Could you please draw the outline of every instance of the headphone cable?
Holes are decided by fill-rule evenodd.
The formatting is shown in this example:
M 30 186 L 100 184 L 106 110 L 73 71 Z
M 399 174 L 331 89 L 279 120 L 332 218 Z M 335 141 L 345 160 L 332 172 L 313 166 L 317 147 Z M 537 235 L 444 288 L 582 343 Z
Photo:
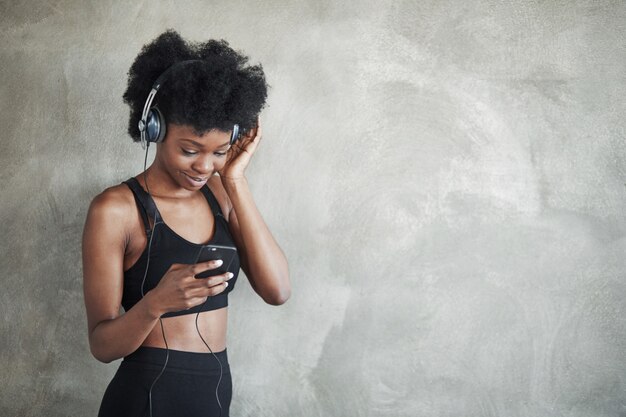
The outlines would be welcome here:
M 204 344 L 217 361 L 220 367 L 220 375 L 216 387 L 215 393 L 218 406 L 220 410 L 219 417 L 222 415 L 222 406 L 220 401 L 218 392 L 223 376 L 223 365 L 217 356 L 212 350 L 200 332 L 198 324 L 198 319 L 200 311 L 196 312 L 195 325 L 198 334 Z M 160 316 L 159 321 L 166 350 L 166 357 L 162 368 L 152 383 L 149 390 L 149 415 L 152 417 L 152 392 L 153 388 L 164 372 L 167 366 L 169 358 L 169 348 L 164 329 L 162 318 Z M 154 217 L 148 245 L 146 266 L 141 286 L 141 291 L 142 299 L 144 296 L 144 287 L 149 267 L 150 259 L 150 253 L 155 230 L 157 225 L 163 223 L 162 221 L 157 221 L 157 214 L 156 203 L 155 206 Z M 147 142 L 143 169 L 144 179 L 147 194 L 151 197 L 148 184 L 147 163 L 147 159 L 150 142 Z M 198 257 L 203 249 L 201 248 Z
M 219 409 L 220 409 L 219 417 L 221 417 L 222 413 L 222 406 L 219 397 L 218 393 L 219 387 L 221 383 L 223 375 L 223 367 L 221 362 L 217 356 L 212 350 L 202 335 L 199 329 L 198 322 L 198 318 L 200 313 L 199 310 L 196 314 L 195 322 L 195 326 L 198 334 L 204 344 L 217 361 L 220 367 L 220 375 L 216 387 L 215 393 Z
M 156 383 L 160 378 L 164 372 L 167 366 L 169 358 L 169 348 L 164 329 L 162 318 L 160 316 L 159 321 L 166 350 L 165 360 L 162 368 L 159 373 L 153 381 L 150 387 L 148 395 L 149 399 L 149 415 L 152 417 L 152 391 Z M 146 279 L 149 267 L 151 247 L 155 231 L 157 225 L 163 223 L 162 221 L 157 221 L 157 210 L 155 205 L 153 224 L 152 228 L 150 232 L 150 236 L 148 244 L 146 266 L 141 286 L 141 294 L 143 299 L 145 294 L 144 289 Z M 148 184 L 147 161 L 149 146 L 149 141 L 146 147 L 143 170 L 144 180 L 146 187 L 146 191 L 151 198 Z

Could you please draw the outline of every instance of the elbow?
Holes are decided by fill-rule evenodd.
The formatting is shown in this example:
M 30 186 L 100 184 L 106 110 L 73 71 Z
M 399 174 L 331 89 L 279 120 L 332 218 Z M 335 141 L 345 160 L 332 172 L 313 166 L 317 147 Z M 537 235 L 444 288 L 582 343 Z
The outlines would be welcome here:
M 266 303 L 274 306 L 278 306 L 284 304 L 290 298 L 291 294 L 291 290 L 289 286 L 284 287 L 275 289 L 264 296 L 263 299 Z
M 257 294 L 262 298 L 265 303 L 276 306 L 284 304 L 291 297 L 291 287 L 288 270 L 277 272 L 268 275 L 251 277 L 253 276 L 247 274 L 249 278 L 249 281 Z
M 108 358 L 102 357 L 98 357 L 94 355 L 94 356 L 98 361 L 102 363 L 107 364 L 111 363 L 113 360 Z
M 113 361 L 114 359 L 107 355 L 103 352 L 95 347 L 96 346 L 90 345 L 90 349 L 92 356 L 100 362 L 107 364 Z
M 275 296 L 263 298 L 266 303 L 274 306 L 278 306 L 284 304 L 289 298 L 290 294 L 281 294 Z
M 119 358 L 113 356 L 110 351 L 105 348 L 106 344 L 102 341 L 98 341 L 93 331 L 89 336 L 89 343 L 90 351 L 93 357 L 100 362 L 107 364 Z

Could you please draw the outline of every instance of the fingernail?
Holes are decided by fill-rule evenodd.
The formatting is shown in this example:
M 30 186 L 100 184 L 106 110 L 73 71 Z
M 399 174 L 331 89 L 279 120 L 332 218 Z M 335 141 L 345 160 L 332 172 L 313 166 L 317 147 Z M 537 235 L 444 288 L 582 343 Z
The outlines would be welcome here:
M 228 272 L 227 275 L 227 279 L 231 279 L 234 275 L 232 272 Z
M 224 282 L 225 287 L 228 287 L 228 282 Z
M 218 266 L 222 265 L 223 261 L 221 260 L 217 260 L 215 261 L 214 261 L 216 266 Z

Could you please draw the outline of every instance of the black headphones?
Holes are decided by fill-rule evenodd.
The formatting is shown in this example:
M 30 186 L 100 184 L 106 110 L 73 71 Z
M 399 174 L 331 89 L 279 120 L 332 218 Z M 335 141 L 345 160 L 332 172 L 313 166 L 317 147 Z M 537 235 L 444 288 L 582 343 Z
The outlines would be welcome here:
M 177 63 L 171 66 L 160 75 L 154 83 L 145 103 L 143 110 L 141 119 L 138 124 L 141 137 L 141 144 L 143 149 L 146 149 L 150 143 L 158 143 L 162 142 L 166 134 L 166 121 L 161 111 L 156 106 L 152 107 L 152 103 L 158 90 L 166 79 L 169 73 L 176 67 L 190 64 L 196 62 L 204 62 L 201 60 L 185 60 Z M 230 140 L 231 147 L 239 136 L 239 124 L 234 124 Z

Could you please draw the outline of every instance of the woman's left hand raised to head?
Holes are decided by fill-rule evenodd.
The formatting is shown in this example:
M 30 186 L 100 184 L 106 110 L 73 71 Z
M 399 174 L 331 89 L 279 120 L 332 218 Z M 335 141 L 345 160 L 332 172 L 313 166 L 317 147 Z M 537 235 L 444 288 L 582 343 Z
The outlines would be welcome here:
M 240 254 L 241 265 L 253 289 L 266 302 L 273 305 L 283 304 L 290 296 L 291 290 L 287 260 L 284 253 L 275 240 L 256 205 L 244 174 L 244 171 L 257 148 L 261 137 L 260 119 L 257 117 L 257 126 L 235 143 L 228 152 L 228 158 L 223 168 L 219 172 L 222 184 L 230 201 L 227 219 L 232 235 Z
M 260 120 L 260 116 L 257 116 L 257 125 L 244 135 L 229 148 L 227 156 L 227 160 L 222 169 L 218 171 L 222 180 L 234 181 L 243 179 L 245 169 L 248 165 L 252 156 L 256 150 L 261 139 L 262 131 Z

